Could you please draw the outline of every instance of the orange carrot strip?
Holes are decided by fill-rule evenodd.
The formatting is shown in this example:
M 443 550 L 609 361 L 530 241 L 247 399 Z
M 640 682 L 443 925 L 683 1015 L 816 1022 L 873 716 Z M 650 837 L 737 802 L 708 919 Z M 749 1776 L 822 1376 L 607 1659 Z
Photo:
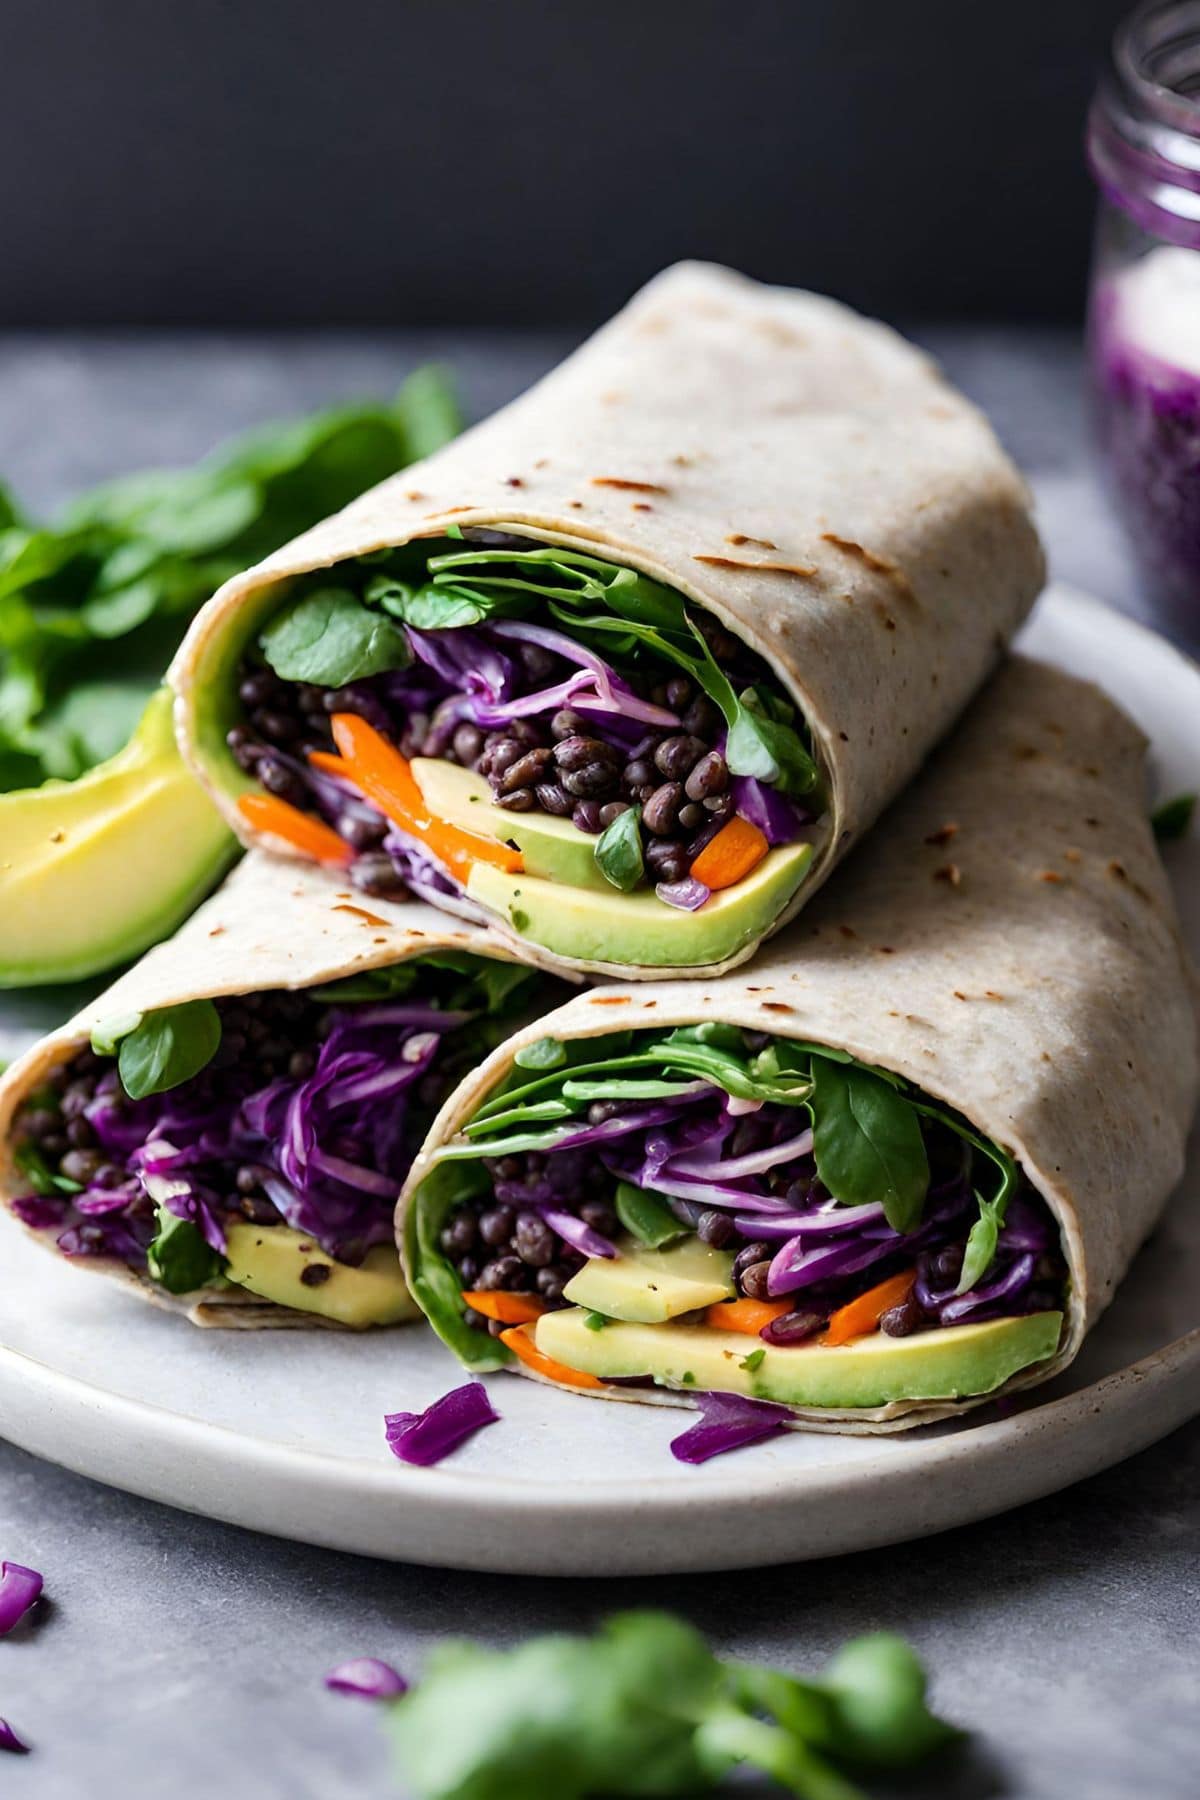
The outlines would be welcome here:
M 474 1311 L 486 1317 L 511 1326 L 534 1322 L 547 1310 L 547 1303 L 528 1295 L 497 1291 L 473 1290 L 463 1292 L 462 1298 Z
M 758 827 L 736 814 L 697 856 L 689 871 L 691 877 L 715 891 L 735 885 L 751 872 L 766 855 L 769 847 L 766 837 Z
M 589 1389 L 599 1389 L 605 1384 L 589 1373 L 573 1369 L 556 1361 L 537 1350 L 526 1325 L 516 1325 L 500 1333 L 500 1338 L 531 1370 L 559 1384 Z
M 705 1324 L 710 1327 L 752 1336 L 758 1335 L 764 1327 L 791 1309 L 789 1301 L 761 1301 L 745 1298 L 712 1304 L 705 1311 Z
M 306 757 L 310 765 L 328 774 L 345 779 L 351 779 L 349 767 L 341 757 L 333 753 L 318 751 L 309 751 Z
M 352 714 L 334 714 L 331 721 L 335 742 L 344 759 L 346 775 L 401 829 L 423 841 L 440 860 L 462 877 L 474 861 L 488 862 L 508 873 L 520 873 L 524 867 L 522 855 L 505 844 L 432 817 L 407 760 L 363 718 Z
M 840 1345 L 875 1331 L 883 1314 L 904 1301 L 912 1290 L 916 1277 L 914 1269 L 896 1275 L 882 1282 L 835 1311 L 830 1318 L 827 1330 L 819 1341 L 831 1345 Z
M 353 860 L 353 851 L 332 828 L 273 795 L 249 793 L 238 798 L 238 809 L 246 823 L 255 829 L 284 840 L 309 858 L 322 863 L 345 866 Z

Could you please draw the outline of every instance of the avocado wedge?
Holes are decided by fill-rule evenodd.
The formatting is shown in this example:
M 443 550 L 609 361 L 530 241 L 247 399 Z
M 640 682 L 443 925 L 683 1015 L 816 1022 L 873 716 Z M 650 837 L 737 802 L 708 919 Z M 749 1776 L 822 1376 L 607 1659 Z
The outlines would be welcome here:
M 415 1317 L 420 1313 L 406 1289 L 397 1254 L 390 1245 L 375 1246 L 357 1267 L 338 1263 L 323 1252 L 313 1239 L 287 1226 L 260 1227 L 249 1223 L 232 1225 L 226 1232 L 228 1265 L 224 1273 L 231 1282 L 264 1299 L 292 1309 L 316 1314 L 353 1328 L 393 1325 Z
M 499 916 L 520 936 L 558 955 L 579 960 L 670 968 L 720 963 L 763 934 L 785 909 L 808 869 L 814 850 L 809 843 L 797 843 L 773 850 L 737 885 L 713 894 L 699 910 L 689 913 L 661 902 L 652 890 L 625 894 L 608 885 L 604 890 L 569 886 L 531 874 L 510 875 L 482 861 L 472 866 L 466 894 Z
M 1058 1345 L 1062 1324 L 1062 1312 L 1045 1312 L 936 1329 L 896 1338 L 880 1332 L 837 1347 L 813 1343 L 780 1348 L 740 1334 L 691 1325 L 610 1322 L 598 1330 L 589 1328 L 582 1308 L 546 1312 L 536 1323 L 536 1349 L 558 1362 L 604 1379 L 650 1376 L 658 1385 L 683 1390 L 722 1391 L 803 1407 L 845 1410 L 882 1406 L 894 1401 L 951 1399 L 991 1393 L 1021 1369 L 1051 1357 Z
M 181 760 L 173 736 L 170 692 L 164 688 L 153 695 L 130 742 L 115 756 L 74 781 L 51 780 L 36 788 L 0 795 L 0 986 L 38 985 L 84 978 L 131 959 L 173 930 L 187 916 L 232 861 L 238 846 L 213 805 Z

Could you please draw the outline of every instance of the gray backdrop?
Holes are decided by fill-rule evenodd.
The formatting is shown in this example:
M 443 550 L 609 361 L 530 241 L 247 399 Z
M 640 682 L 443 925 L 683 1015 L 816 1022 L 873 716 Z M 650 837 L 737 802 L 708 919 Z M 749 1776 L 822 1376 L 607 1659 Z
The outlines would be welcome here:
M 4 0 L 0 10 L 1 324 L 539 324 L 595 320 L 662 263 L 689 253 L 725 259 L 765 277 L 820 287 L 890 316 L 1073 318 L 1080 308 L 1092 204 L 1081 152 L 1083 112 L 1122 0 L 170 0 Z

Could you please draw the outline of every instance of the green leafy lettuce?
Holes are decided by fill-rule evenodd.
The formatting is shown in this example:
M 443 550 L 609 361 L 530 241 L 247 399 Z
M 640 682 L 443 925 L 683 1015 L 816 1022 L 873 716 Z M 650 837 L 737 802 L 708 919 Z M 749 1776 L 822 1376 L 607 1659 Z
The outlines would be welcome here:
M 128 739 L 194 612 L 222 582 L 410 462 L 436 449 L 461 428 L 453 395 L 439 370 L 419 370 L 391 405 L 342 406 L 300 421 L 254 431 L 190 470 L 154 471 L 117 480 L 78 500 L 55 526 L 40 526 L 23 517 L 11 496 L 0 489 L 0 792 L 35 785 L 50 776 L 72 779 L 115 753 Z
M 758 1771 L 803 1800 L 857 1800 L 861 1792 L 842 1770 L 907 1769 L 962 1737 L 927 1709 L 925 1674 L 913 1650 L 900 1638 L 884 1632 L 848 1643 L 819 1678 L 798 1678 L 767 1667 L 717 1659 L 690 1624 L 664 1612 L 618 1614 L 590 1638 L 550 1634 L 501 1651 L 457 1640 L 438 1647 L 417 1686 L 388 1706 L 388 1726 L 406 1782 L 419 1800 L 524 1800 L 532 1794 L 574 1800 L 597 1795 L 694 1795 L 717 1788 L 738 1767 Z

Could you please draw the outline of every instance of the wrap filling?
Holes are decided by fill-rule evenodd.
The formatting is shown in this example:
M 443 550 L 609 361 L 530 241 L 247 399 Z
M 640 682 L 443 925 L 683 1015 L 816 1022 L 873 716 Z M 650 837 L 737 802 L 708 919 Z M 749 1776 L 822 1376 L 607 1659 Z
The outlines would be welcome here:
M 436 1158 L 414 1195 L 405 1233 L 412 1289 L 438 1331 L 467 1364 L 488 1368 L 515 1356 L 546 1377 L 584 1388 L 612 1382 L 741 1393 L 800 1406 L 841 1410 L 986 1393 L 1058 1348 L 1068 1276 L 1054 1219 L 1010 1155 L 951 1109 L 899 1078 L 833 1049 L 712 1023 L 665 1032 L 627 1033 L 566 1043 L 548 1037 L 517 1051 L 515 1069 Z
M 367 893 L 393 897 L 409 890 L 468 916 L 501 915 L 513 930 L 563 954 L 660 966 L 716 963 L 770 928 L 800 886 L 825 828 L 825 787 L 805 723 L 768 666 L 709 614 L 649 577 L 597 558 L 497 530 L 463 530 L 459 536 L 409 544 L 298 579 L 245 647 L 227 702 L 224 744 L 248 783 L 238 802 L 247 825 L 339 866 Z
M 546 979 L 525 968 L 448 949 L 302 991 L 274 991 L 189 1001 L 98 1025 L 90 1045 L 57 1064 L 16 1116 L 14 1160 L 30 1191 L 11 1204 L 17 1216 L 32 1229 L 53 1233 L 59 1250 L 71 1258 L 117 1258 L 174 1295 L 240 1285 L 261 1298 L 354 1324 L 390 1323 L 412 1314 L 393 1245 L 393 1209 L 413 1156 L 452 1085 L 534 1008 L 535 990 Z

